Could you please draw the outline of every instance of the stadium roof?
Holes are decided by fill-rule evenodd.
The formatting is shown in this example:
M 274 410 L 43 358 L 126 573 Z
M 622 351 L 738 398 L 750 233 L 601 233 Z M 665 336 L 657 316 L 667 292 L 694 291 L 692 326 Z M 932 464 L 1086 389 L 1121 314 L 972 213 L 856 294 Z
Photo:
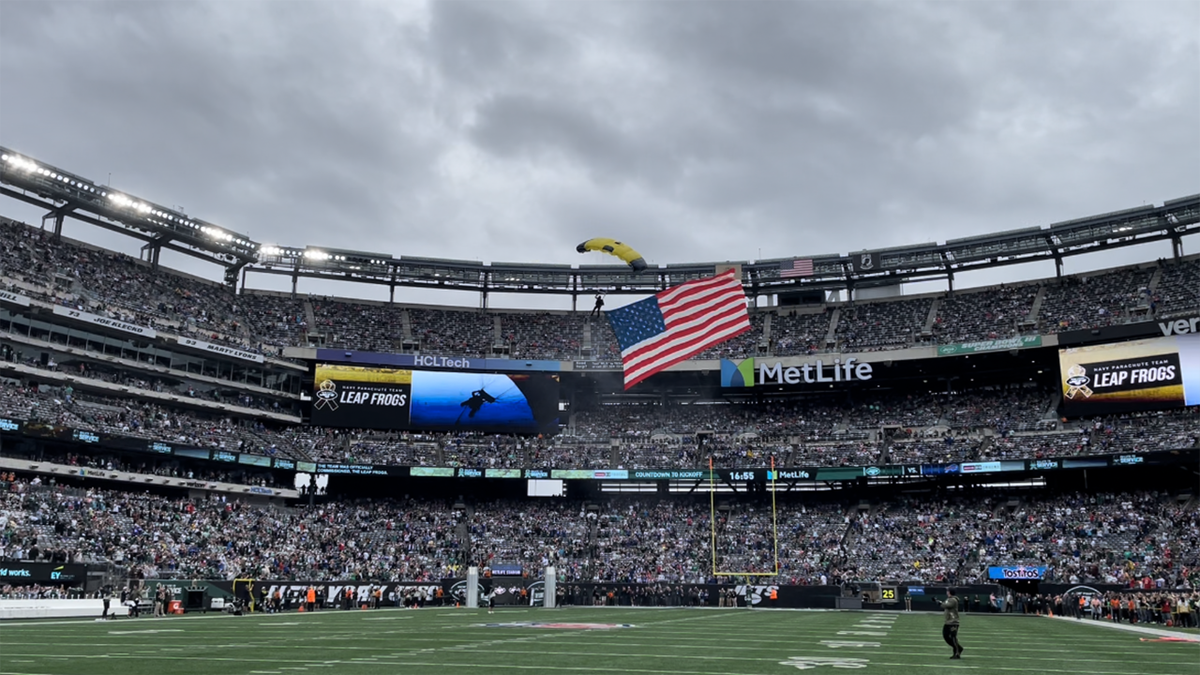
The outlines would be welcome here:
M 61 233 L 62 218 L 69 217 L 140 239 L 156 265 L 162 247 L 224 266 L 226 282 L 234 285 L 239 271 L 300 277 L 344 280 L 395 287 L 399 286 L 511 293 L 575 295 L 599 291 L 617 294 L 647 294 L 736 265 L 750 296 L 809 290 L 831 290 L 889 286 L 915 281 L 954 278 L 955 274 L 971 270 L 1051 259 L 1061 274 L 1062 258 L 1163 240 L 1172 241 L 1176 255 L 1182 255 L 1182 237 L 1200 232 L 1200 194 L 1175 199 L 1158 206 L 1149 205 L 1052 224 L 960 239 L 838 254 L 796 255 L 765 260 L 694 263 L 663 265 L 634 275 L 623 265 L 569 265 L 420 258 L 331 248 L 313 244 L 293 246 L 260 243 L 234 231 L 119 191 L 0 146 L 0 194 L 48 209 L 44 221 L 54 219 L 56 233 Z M 798 259 L 812 261 L 813 273 L 805 276 L 782 276 L 783 268 Z

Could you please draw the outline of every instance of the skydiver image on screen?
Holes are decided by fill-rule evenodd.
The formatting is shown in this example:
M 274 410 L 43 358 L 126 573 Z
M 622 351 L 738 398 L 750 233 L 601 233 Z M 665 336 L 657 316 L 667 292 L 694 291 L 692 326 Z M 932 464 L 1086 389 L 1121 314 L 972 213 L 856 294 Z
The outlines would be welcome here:
M 496 403 L 496 398 L 487 393 L 485 389 L 479 389 L 471 393 L 471 397 L 461 403 L 460 406 L 468 408 L 468 418 L 474 418 L 485 403 Z
M 466 428 L 516 432 L 544 432 L 557 425 L 557 387 L 547 387 L 547 382 L 556 379 L 552 375 L 479 373 L 456 373 L 413 371 L 414 398 L 411 409 L 411 423 L 414 428 L 446 429 Z

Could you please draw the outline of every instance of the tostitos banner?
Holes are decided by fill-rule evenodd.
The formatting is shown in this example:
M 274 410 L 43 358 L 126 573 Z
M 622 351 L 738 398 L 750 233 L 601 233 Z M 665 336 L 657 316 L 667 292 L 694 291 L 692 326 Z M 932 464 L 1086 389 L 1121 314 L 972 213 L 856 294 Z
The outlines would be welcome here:
M 1200 335 L 1193 334 L 1059 350 L 1063 413 L 1071 417 L 1172 408 L 1200 404 Z

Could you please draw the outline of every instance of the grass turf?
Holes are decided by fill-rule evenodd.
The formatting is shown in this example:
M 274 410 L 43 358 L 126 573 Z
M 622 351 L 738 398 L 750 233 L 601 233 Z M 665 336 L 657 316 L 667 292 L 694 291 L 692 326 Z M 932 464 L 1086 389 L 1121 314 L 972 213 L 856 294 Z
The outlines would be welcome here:
M 1006 675 L 1029 673 L 1105 675 L 1200 675 L 1200 644 L 1142 642 L 1143 635 L 1042 618 L 964 614 L 960 640 L 966 650 L 961 660 L 953 661 L 941 635 L 942 615 L 919 613 L 586 608 L 481 610 L 427 608 L 415 611 L 393 610 L 242 616 L 193 616 L 100 622 L 85 620 L 0 623 L 0 675 L 179 675 L 202 674 L 242 675 L 428 673 L 577 675 L 624 672 L 652 675 L 760 675 L 811 670 L 834 673 L 852 670 L 868 675 L 959 673 Z M 626 628 L 598 629 L 492 626 L 520 622 L 632 624 Z

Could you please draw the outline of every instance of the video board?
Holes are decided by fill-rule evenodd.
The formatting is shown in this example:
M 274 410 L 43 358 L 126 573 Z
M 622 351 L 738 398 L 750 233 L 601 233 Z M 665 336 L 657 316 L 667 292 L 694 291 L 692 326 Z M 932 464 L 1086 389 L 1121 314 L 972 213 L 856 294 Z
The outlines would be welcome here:
M 1071 417 L 1172 408 L 1200 404 L 1200 335 L 1190 334 L 1167 337 L 1065 349 L 1059 351 L 1060 369 L 1064 414 Z
M 417 370 L 319 363 L 315 367 L 313 387 L 312 424 L 324 426 L 401 430 L 468 430 L 503 433 L 545 433 L 557 431 L 558 421 L 559 375 L 550 373 L 472 373 Z

